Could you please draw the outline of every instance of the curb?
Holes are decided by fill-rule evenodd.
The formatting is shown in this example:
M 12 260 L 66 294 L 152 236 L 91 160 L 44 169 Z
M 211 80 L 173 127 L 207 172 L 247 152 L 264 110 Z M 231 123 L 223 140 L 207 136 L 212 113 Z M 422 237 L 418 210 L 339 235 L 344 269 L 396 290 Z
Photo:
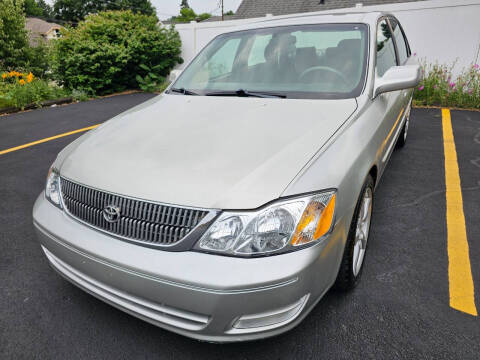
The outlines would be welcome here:
M 415 105 L 414 103 L 413 107 L 415 108 L 424 109 L 441 109 L 446 108 L 451 110 L 460 111 L 465 111 L 480 112 L 480 109 L 476 108 L 469 108 L 451 107 L 447 106 L 427 105 Z
M 66 98 L 62 98 L 54 100 L 49 100 L 41 102 L 39 105 L 35 104 L 31 104 L 27 105 L 22 109 L 20 108 L 12 107 L 0 109 L 0 115 L 10 114 L 13 113 L 22 111 L 35 109 L 43 107 L 48 107 L 54 105 L 60 105 L 70 103 L 74 101 L 72 97 L 68 97 Z
M 5 108 L 0 109 L 0 116 L 6 115 L 14 113 L 32 110 L 38 109 L 44 107 L 49 107 L 53 105 L 60 105 L 69 104 L 75 102 L 73 97 L 68 97 L 52 100 L 42 101 L 39 105 L 35 104 L 30 104 L 26 106 L 22 109 L 13 107 Z M 136 90 L 127 90 L 120 92 L 88 99 L 87 101 L 112 97 L 122 95 L 127 95 L 141 93 L 144 91 Z

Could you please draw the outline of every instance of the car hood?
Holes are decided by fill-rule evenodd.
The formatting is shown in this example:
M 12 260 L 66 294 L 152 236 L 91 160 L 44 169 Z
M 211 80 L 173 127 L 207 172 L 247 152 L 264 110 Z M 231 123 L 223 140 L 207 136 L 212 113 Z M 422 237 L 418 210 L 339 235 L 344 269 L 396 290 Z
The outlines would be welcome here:
M 232 209 L 252 209 L 278 198 L 296 175 L 357 108 L 356 99 L 334 100 L 313 100 L 161 95 L 114 118 L 81 138 L 61 156 L 60 175 L 76 182 L 107 191 L 137 198 L 179 205 L 207 208 Z

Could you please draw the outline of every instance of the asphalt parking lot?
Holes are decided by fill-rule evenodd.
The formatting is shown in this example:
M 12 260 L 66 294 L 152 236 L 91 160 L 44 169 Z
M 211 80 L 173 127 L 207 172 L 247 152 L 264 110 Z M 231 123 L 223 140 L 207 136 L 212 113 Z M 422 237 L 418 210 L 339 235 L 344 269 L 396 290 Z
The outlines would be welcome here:
M 330 291 L 307 318 L 295 329 L 278 337 L 249 343 L 221 345 L 197 342 L 155 327 L 122 312 L 89 295 L 64 280 L 50 268 L 34 236 L 31 212 L 34 201 L 43 188 L 47 171 L 59 151 L 84 132 L 76 133 L 13 151 L 1 152 L 31 142 L 95 125 L 151 97 L 146 94 L 131 94 L 0 117 L 0 359 L 83 359 L 87 358 L 116 359 L 156 358 L 163 359 L 480 359 L 480 316 L 451 308 L 452 282 L 465 280 L 452 277 L 455 265 L 448 243 L 457 239 L 452 238 L 453 227 L 447 220 L 446 186 L 450 183 L 445 175 L 443 118 L 441 109 L 413 109 L 410 134 L 406 147 L 395 152 L 377 190 L 371 236 L 362 281 L 354 291 L 344 294 Z M 480 308 L 480 112 L 457 111 L 451 110 L 451 120 L 457 155 L 471 273 L 475 292 L 470 300 Z M 467 264 L 461 260 L 463 269 Z

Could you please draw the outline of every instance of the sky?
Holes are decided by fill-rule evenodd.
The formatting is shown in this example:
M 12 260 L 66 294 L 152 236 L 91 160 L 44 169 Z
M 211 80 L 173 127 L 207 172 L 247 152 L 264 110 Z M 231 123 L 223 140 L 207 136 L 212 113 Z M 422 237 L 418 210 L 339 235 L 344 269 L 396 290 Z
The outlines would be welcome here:
M 157 10 L 158 17 L 162 20 L 169 18 L 174 15 L 178 15 L 180 7 L 181 0 L 150 0 Z M 211 13 L 214 15 L 220 15 L 220 0 L 188 0 L 190 7 L 198 14 L 206 12 Z M 224 0 L 224 4 L 225 12 L 231 10 L 236 11 L 242 0 Z

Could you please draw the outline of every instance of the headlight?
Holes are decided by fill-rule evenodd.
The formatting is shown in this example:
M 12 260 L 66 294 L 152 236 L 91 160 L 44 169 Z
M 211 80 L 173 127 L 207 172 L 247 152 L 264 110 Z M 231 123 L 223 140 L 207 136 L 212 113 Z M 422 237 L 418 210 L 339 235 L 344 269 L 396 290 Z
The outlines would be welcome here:
M 60 178 L 57 170 L 52 167 L 49 171 L 46 184 L 45 193 L 46 198 L 56 206 L 62 208 L 60 192 Z
M 333 229 L 336 195 L 335 190 L 322 193 L 286 200 L 275 203 L 257 211 L 235 212 L 231 211 L 222 213 L 219 217 L 196 244 L 195 249 L 237 256 L 255 256 L 286 252 L 296 249 L 304 245 L 311 244 L 325 237 Z

